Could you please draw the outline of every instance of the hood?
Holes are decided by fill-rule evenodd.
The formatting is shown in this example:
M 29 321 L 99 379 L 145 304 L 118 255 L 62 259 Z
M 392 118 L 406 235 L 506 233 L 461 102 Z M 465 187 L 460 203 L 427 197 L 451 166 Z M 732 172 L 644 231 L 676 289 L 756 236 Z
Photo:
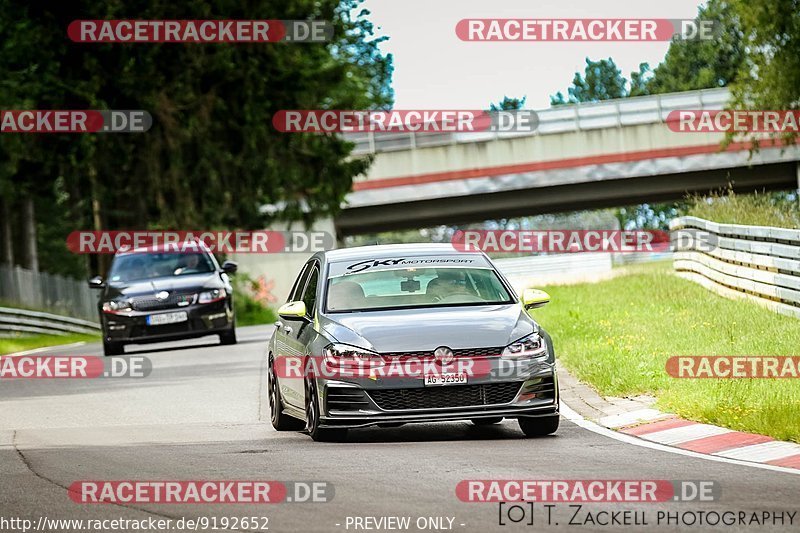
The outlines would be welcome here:
M 106 290 L 106 297 L 111 298 L 122 296 L 129 297 L 143 295 L 151 295 L 160 291 L 167 291 L 190 292 L 194 290 L 217 288 L 223 287 L 223 283 L 217 272 L 155 278 L 144 280 L 137 280 L 129 282 L 119 282 L 109 283 Z
M 321 318 L 320 323 L 322 329 L 337 341 L 381 352 L 420 351 L 431 351 L 443 345 L 455 349 L 493 347 L 501 347 L 532 333 L 538 329 L 534 321 L 526 314 L 519 303 L 498 305 L 450 307 L 331 314 Z

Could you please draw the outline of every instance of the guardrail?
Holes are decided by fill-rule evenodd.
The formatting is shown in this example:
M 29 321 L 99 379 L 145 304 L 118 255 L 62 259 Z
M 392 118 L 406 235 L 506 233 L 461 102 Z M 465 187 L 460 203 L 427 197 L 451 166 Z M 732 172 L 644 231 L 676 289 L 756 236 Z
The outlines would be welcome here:
M 717 223 L 694 217 L 680 217 L 670 222 L 674 251 L 674 268 L 678 275 L 696 282 L 717 293 L 729 297 L 748 299 L 783 314 L 800 318 L 800 229 L 794 229 Z
M 85 281 L 77 280 L 58 275 L 32 271 L 18 267 L 10 267 L 6 265 L 0 265 L 0 301 L 8 305 L 17 305 L 47 310 L 59 314 L 92 321 L 97 320 L 98 314 L 97 309 L 98 291 L 92 291 Z
M 78 319 L 47 313 L 14 308 L 0 307 L 0 335 L 9 333 L 63 335 L 74 333 L 97 334 L 100 330 L 100 325 L 86 320 Z
M 405 150 L 461 143 L 482 142 L 510 138 L 646 124 L 663 123 L 672 110 L 722 110 L 728 101 L 730 94 L 728 88 L 718 88 L 618 99 L 592 103 L 581 103 L 557 106 L 536 111 L 539 121 L 535 131 L 507 132 L 488 131 L 482 132 L 364 132 L 342 134 L 345 139 L 356 144 L 351 154 L 360 155 L 391 151 Z

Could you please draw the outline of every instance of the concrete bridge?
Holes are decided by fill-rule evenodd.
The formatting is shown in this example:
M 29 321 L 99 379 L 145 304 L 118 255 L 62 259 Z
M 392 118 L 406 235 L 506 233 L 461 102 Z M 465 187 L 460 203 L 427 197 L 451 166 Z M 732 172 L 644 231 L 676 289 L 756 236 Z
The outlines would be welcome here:
M 733 183 L 737 191 L 798 187 L 799 148 L 764 147 L 751 157 L 749 142 L 734 142 L 724 150 L 719 148 L 724 134 L 674 132 L 664 122 L 672 110 L 720 110 L 730 97 L 727 89 L 712 89 L 556 107 L 537 112 L 541 121 L 536 132 L 426 133 L 374 133 L 348 134 L 348 138 L 356 143 L 355 156 L 374 154 L 375 160 L 368 173 L 356 181 L 343 212 L 334 222 L 340 236 L 353 234 L 548 213 L 679 199 L 689 192 L 704 192 Z

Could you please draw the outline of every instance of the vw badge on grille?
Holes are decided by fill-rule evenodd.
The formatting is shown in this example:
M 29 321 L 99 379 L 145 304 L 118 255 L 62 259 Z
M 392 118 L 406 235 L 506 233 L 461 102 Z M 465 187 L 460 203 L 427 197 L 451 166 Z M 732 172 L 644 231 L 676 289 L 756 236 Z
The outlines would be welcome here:
M 437 348 L 434 352 L 434 356 L 436 361 L 441 365 L 446 365 L 450 364 L 454 360 L 454 356 L 453 351 L 449 348 L 445 346 L 442 346 Z
M 167 291 L 161 291 L 155 294 L 156 299 L 161 301 L 166 300 L 169 296 L 169 292 Z

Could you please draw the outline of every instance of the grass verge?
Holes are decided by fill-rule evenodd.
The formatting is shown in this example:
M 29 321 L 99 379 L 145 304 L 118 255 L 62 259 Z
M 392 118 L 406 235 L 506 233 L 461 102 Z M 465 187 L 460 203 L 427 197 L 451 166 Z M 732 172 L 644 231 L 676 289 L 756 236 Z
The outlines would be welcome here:
M 0 338 L 0 355 L 2 355 L 24 351 L 42 347 L 69 344 L 79 342 L 97 342 L 101 339 L 99 335 L 91 335 L 72 334 L 64 336 L 50 335 L 45 335 L 25 336 L 9 338 Z
M 603 395 L 626 396 L 646 393 L 655 395 L 660 409 L 694 420 L 767 435 L 783 440 L 800 441 L 800 379 L 675 379 L 666 374 L 665 362 L 672 355 L 799 355 L 800 351 L 800 321 L 764 309 L 753 303 L 722 298 L 696 284 L 674 276 L 669 262 L 634 267 L 629 274 L 599 283 L 548 287 L 553 303 L 535 312 L 536 318 L 553 337 L 557 354 L 566 367 L 580 379 L 592 385 Z

